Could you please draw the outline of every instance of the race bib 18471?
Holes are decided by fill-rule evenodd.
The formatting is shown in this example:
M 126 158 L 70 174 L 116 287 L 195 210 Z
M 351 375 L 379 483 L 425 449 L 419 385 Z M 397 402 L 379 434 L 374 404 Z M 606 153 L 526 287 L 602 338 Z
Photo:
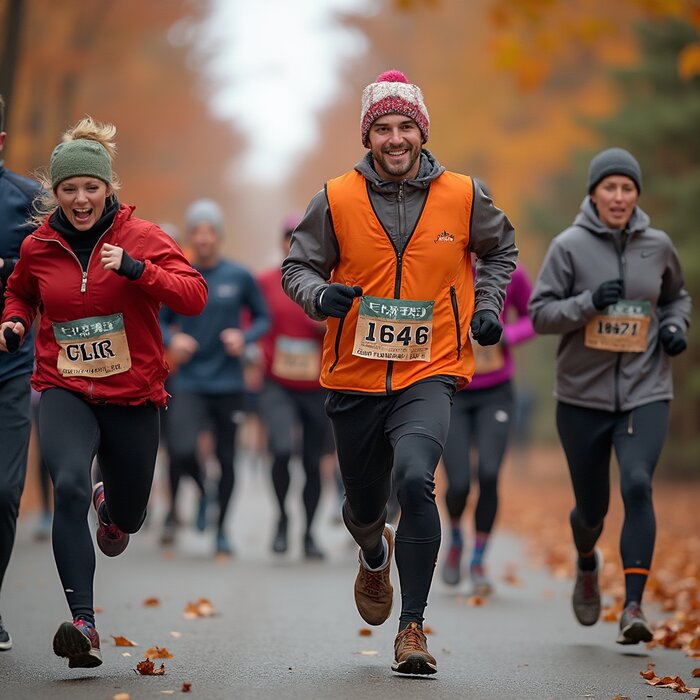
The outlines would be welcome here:
M 615 352 L 629 352 L 638 353 L 646 351 L 651 312 L 651 306 L 649 301 L 636 301 L 622 300 L 609 306 L 600 314 L 595 316 L 587 325 L 585 331 L 585 346 L 590 348 Z
M 105 377 L 128 371 L 131 367 L 131 360 L 122 313 L 106 316 L 85 318 L 71 321 L 52 323 L 55 339 L 59 346 L 57 367 L 62 376 L 76 376 Z
M 422 361 L 429 362 L 432 339 L 433 315 L 434 301 L 418 301 L 388 298 L 361 297 L 353 350 L 354 355 L 371 359 L 401 361 Z

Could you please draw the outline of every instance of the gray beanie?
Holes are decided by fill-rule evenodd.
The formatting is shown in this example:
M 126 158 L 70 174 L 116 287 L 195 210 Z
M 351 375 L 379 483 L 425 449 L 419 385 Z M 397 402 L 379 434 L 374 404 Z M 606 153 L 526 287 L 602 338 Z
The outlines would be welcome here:
M 603 179 L 611 175 L 625 175 L 633 180 L 639 193 L 641 192 L 642 174 L 638 161 L 627 150 L 620 148 L 609 148 L 599 153 L 591 160 L 588 173 L 588 193 L 590 194 Z
M 90 139 L 76 139 L 74 140 L 60 143 L 55 148 L 50 159 L 50 173 L 52 189 L 56 188 L 63 180 L 77 176 L 96 177 L 110 185 L 112 184 L 112 172 L 111 159 L 105 148 L 97 141 Z
M 210 199 L 200 199 L 193 202 L 188 208 L 186 214 L 186 227 L 189 232 L 198 225 L 203 223 L 212 226 L 220 236 L 223 235 L 223 213 L 219 205 L 214 201 Z

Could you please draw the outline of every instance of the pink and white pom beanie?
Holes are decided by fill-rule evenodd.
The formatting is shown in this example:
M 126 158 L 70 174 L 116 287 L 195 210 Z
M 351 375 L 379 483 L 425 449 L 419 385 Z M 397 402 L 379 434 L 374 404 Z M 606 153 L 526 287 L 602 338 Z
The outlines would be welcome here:
M 422 92 L 418 86 L 409 83 L 405 75 L 396 69 L 385 72 L 378 76 L 375 82 L 370 84 L 365 87 L 362 94 L 361 125 L 362 144 L 368 148 L 368 133 L 373 122 L 381 116 L 388 114 L 402 114 L 414 120 L 418 126 L 422 134 L 424 142 L 427 142 L 429 134 L 429 116 L 424 101 Z

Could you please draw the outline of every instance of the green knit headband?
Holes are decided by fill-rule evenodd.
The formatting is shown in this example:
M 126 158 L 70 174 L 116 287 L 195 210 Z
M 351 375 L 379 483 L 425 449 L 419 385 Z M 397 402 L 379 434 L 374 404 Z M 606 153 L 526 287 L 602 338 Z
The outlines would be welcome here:
M 92 177 L 99 178 L 110 186 L 112 182 L 112 173 L 111 160 L 106 150 L 99 142 L 89 139 L 78 139 L 58 144 L 52 154 L 50 164 L 51 185 L 54 190 L 65 179 L 77 176 Z

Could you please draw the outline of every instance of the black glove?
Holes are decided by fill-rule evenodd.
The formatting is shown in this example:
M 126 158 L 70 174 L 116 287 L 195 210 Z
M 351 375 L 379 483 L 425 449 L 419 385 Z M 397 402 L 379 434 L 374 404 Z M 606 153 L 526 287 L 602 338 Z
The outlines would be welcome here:
M 353 287 L 338 283 L 333 283 L 326 287 L 322 292 L 318 298 L 316 304 L 320 312 L 325 315 L 340 318 L 344 318 L 352 306 L 353 299 L 362 295 L 362 288 L 358 286 Z
M 497 344 L 501 337 L 503 329 L 496 314 L 491 310 L 481 310 L 475 312 L 470 325 L 472 337 L 482 346 L 488 346 Z
M 670 324 L 661 328 L 659 332 L 659 341 L 667 355 L 673 357 L 683 352 L 687 347 L 687 341 L 684 333 L 681 328 L 674 324 Z
M 597 310 L 603 310 L 609 305 L 617 303 L 622 297 L 624 282 L 620 277 L 603 283 L 592 293 L 592 303 Z
M 12 353 L 16 352 L 19 348 L 20 344 L 20 337 L 17 333 L 16 335 L 9 327 L 4 329 L 3 334 L 6 344 L 8 353 Z
M 132 281 L 140 278 L 145 268 L 145 263 L 141 261 L 133 259 L 125 250 L 123 250 L 121 263 L 119 269 L 115 271 L 120 275 L 125 277 Z

